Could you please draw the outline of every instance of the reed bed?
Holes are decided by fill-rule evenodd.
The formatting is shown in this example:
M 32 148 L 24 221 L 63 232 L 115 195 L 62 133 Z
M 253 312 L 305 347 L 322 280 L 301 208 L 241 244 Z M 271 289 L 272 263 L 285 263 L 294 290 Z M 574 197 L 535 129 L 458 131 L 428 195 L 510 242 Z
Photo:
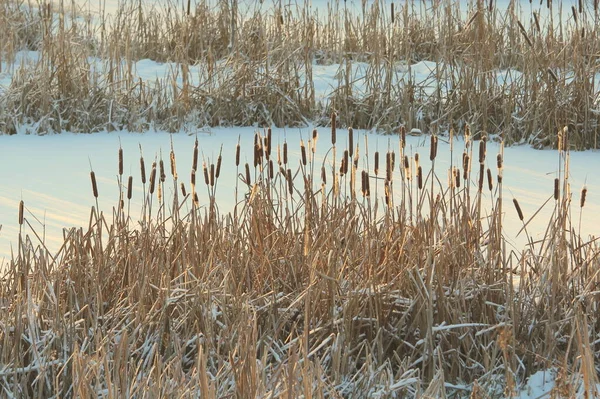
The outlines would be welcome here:
M 52 5 L 4 0 L 0 1 L 0 57 L 7 67 L 15 70 L 10 86 L 0 94 L 0 131 L 11 134 L 23 129 L 34 133 L 111 130 L 144 131 L 151 128 L 173 131 L 189 126 L 244 125 L 274 126 L 303 125 L 311 121 L 326 125 L 332 112 L 337 112 L 339 126 L 394 132 L 400 125 L 430 133 L 430 129 L 464 131 L 463 120 L 483 134 L 505 133 L 506 143 L 527 142 L 538 147 L 557 147 L 557 131 L 568 125 L 572 133 L 570 144 L 576 149 L 597 148 L 598 122 L 598 2 L 581 2 L 568 14 L 560 11 L 568 5 L 549 1 L 542 9 L 514 1 L 507 10 L 498 10 L 494 2 L 475 1 L 466 5 L 448 0 L 386 4 L 377 0 L 355 9 L 336 1 L 317 12 L 304 2 L 267 9 L 238 7 L 236 1 L 172 3 L 145 5 L 139 2 L 123 2 L 113 14 L 89 15 L 89 7 L 61 2 Z M 136 73 L 139 60 L 170 62 L 172 67 L 165 77 L 154 81 L 141 80 Z M 337 65 L 337 81 L 324 98 L 315 92 L 315 69 L 322 65 Z M 21 66 L 16 57 L 18 50 L 38 50 L 38 61 Z M 417 79 L 414 69 L 430 68 L 421 79 Z
M 334 115 L 331 129 L 316 129 L 305 142 L 274 144 L 269 129 L 257 131 L 247 164 L 236 147 L 235 165 L 222 164 L 221 152 L 215 159 L 201 158 L 201 140 L 191 148 L 193 171 L 177 170 L 177 155 L 172 151 L 163 159 L 140 159 L 140 176 L 123 176 L 123 158 L 138 156 L 115 151 L 121 195 L 110 214 L 97 208 L 98 191 L 92 170 L 89 225 L 65 230 L 64 246 L 53 255 L 40 245 L 20 202 L 18 218 L 21 227 L 18 249 L 0 280 L 0 388 L 7 397 L 349 397 L 451 397 L 496 398 L 513 396 L 531 373 L 553 369 L 557 376 L 556 394 L 571 398 L 579 391 L 596 398 L 599 368 L 598 321 L 599 248 L 595 238 L 578 235 L 575 220 L 585 212 L 586 189 L 577 200 L 569 187 L 569 129 L 560 129 L 556 183 L 547 193 L 555 208 L 543 238 L 534 242 L 526 228 L 533 215 L 523 214 L 517 199 L 507 204 L 502 201 L 503 152 L 488 154 L 486 137 L 477 140 L 469 135 L 460 142 L 450 133 L 451 152 L 463 153 L 462 162 L 447 169 L 436 165 L 439 137 L 431 135 L 430 167 L 424 167 L 424 154 L 410 154 L 404 146 L 406 129 L 400 129 L 400 148 L 388 148 L 369 159 L 366 139 L 354 132 L 339 129 Z M 502 223 L 508 211 L 519 217 L 530 244 L 521 252 L 508 251 Z M 221 214 L 215 198 L 222 173 L 237 173 L 235 210 Z M 139 219 L 129 213 L 133 184 L 143 188 L 143 208 Z M 316 146 L 331 147 L 323 161 L 314 156 Z M 297 159 L 288 148 L 301 148 Z

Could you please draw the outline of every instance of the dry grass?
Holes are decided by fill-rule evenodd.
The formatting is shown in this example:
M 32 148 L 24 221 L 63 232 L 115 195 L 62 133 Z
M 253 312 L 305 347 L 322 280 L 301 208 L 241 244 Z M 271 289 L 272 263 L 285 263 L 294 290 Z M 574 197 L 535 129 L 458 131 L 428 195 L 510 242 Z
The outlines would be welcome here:
M 256 133 L 253 164 L 235 165 L 239 179 L 235 192 L 237 205 L 232 213 L 221 215 L 214 200 L 221 170 L 220 160 L 203 159 L 206 180 L 191 181 L 191 193 L 178 195 L 179 183 L 174 163 L 171 176 L 164 176 L 159 158 L 151 169 L 150 187 L 143 183 L 144 212 L 138 223 L 129 217 L 130 190 L 119 198 L 111 217 L 92 206 L 89 226 L 69 230 L 60 252 L 52 255 L 39 246 L 26 216 L 18 252 L 0 280 L 0 386 L 4 395 L 20 397 L 324 397 L 440 397 L 450 395 L 494 398 L 512 392 L 537 369 L 561 369 L 557 389 L 572 397 L 583 380 L 587 393 L 593 398 L 597 374 L 599 248 L 595 240 L 585 241 L 571 223 L 568 151 L 558 151 L 560 188 L 544 240 L 530 244 L 522 253 L 508 252 L 502 232 L 502 204 L 501 154 L 486 157 L 486 143 L 468 140 L 465 148 L 451 148 L 465 153 L 463 164 L 450 166 L 451 179 L 446 185 L 446 172 L 435 165 L 437 138 L 432 137 L 431 170 L 426 170 L 400 148 L 386 150 L 386 170 L 365 156 L 363 141 L 356 139 L 356 148 L 342 148 L 336 143 L 323 163 L 315 160 L 312 146 L 329 135 L 315 131 L 298 160 L 288 157 L 286 148 L 271 148 L 270 132 Z M 466 169 L 475 147 L 482 167 Z M 199 205 L 195 192 L 206 188 L 209 201 Z M 494 176 L 488 187 L 483 185 L 483 175 Z M 173 185 L 172 203 L 163 195 Z M 482 200 L 492 204 L 487 213 L 482 210 Z M 342 132 L 332 129 L 332 142 Z
M 394 11 L 378 1 L 357 11 L 345 7 L 343 2 L 334 2 L 318 15 L 305 4 L 259 12 L 223 0 L 211 8 L 204 3 L 185 7 L 171 2 L 163 6 L 147 6 L 125 1 L 113 16 L 85 17 L 85 9 L 72 11 L 62 3 L 51 6 L 0 1 L 0 57 L 10 65 L 19 49 L 39 50 L 39 62 L 18 70 L 9 89 L 0 96 L 0 131 L 13 134 L 22 124 L 35 133 L 69 130 L 84 132 L 119 129 L 142 131 L 154 126 L 171 132 L 189 125 L 298 125 L 310 120 L 327 124 L 332 111 L 339 113 L 339 125 L 393 131 L 401 125 L 426 131 L 435 128 L 463 133 L 462 121 L 468 121 L 477 135 L 503 133 L 507 143 L 526 141 L 540 147 L 557 147 L 556 131 L 569 125 L 573 148 L 597 148 L 598 120 L 598 39 L 598 9 L 587 3 L 567 17 L 551 17 L 532 12 L 521 14 L 519 3 L 506 10 L 497 10 L 493 2 L 476 1 L 472 7 L 459 8 L 457 1 L 435 0 L 425 12 L 423 3 L 395 4 Z M 313 71 L 316 65 L 338 63 L 337 84 L 325 100 L 315 96 Z M 135 62 L 146 58 L 162 62 L 173 62 L 173 71 L 160 81 L 142 81 L 136 77 Z M 416 80 L 412 73 L 415 62 L 432 61 L 434 66 L 424 81 Z M 554 13 L 563 5 L 548 1 Z M 529 15 L 528 20 L 519 21 L 520 15 Z

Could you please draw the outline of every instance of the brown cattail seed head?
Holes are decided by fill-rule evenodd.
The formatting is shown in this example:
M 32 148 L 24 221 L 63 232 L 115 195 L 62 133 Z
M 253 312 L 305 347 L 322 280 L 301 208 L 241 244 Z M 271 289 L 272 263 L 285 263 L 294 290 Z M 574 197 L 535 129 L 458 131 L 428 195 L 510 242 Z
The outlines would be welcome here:
M 331 116 L 331 139 L 332 145 L 335 145 L 336 143 L 336 114 L 334 111 Z
M 181 188 L 182 196 L 185 197 L 187 193 L 186 192 L 185 186 L 183 182 L 182 181 L 180 186 Z
M 502 155 L 500 152 L 497 156 L 497 167 L 499 171 L 501 171 L 503 167 L 503 162 Z
M 283 147 L 283 162 L 286 166 L 288 162 L 288 149 L 287 142 L 284 142 Z
M 269 179 L 273 179 L 274 177 L 274 166 L 273 161 L 271 158 L 269 161 L 268 171 Z
M 326 170 L 324 166 L 322 166 L 321 171 L 321 177 L 323 185 L 327 184 L 326 183 Z
M 493 183 L 491 170 L 488 167 L 487 172 L 487 178 L 489 191 L 492 191 L 493 187 Z
M 581 191 L 580 203 L 580 207 L 583 208 L 585 204 L 587 193 L 587 188 L 588 187 L 584 186 Z
M 197 170 L 198 158 L 198 141 L 196 138 L 193 154 L 193 164 L 192 168 L 195 170 Z M 239 145 L 238 143 L 237 149 L 239 155 Z M 236 158 L 237 160 L 237 157 Z
M 196 170 L 192 169 L 191 172 L 191 185 L 194 186 L 196 185 Z
M 250 170 L 249 165 L 247 162 L 245 165 L 245 172 L 246 184 L 249 185 L 251 184 L 250 175 Z
M 375 156 L 374 162 L 375 164 L 374 168 L 374 172 L 376 176 L 378 175 L 379 167 L 379 153 L 380 152 L 376 151 L 374 156 Z
M 150 178 L 150 194 L 153 194 L 154 192 L 156 176 L 156 162 L 153 162 Z
M 480 163 L 479 179 L 478 184 L 478 191 L 481 192 L 482 192 L 483 185 L 485 172 L 485 167 L 483 163 Z
M 405 126 L 401 126 L 400 129 L 400 134 L 401 140 L 400 144 L 402 149 L 404 149 L 406 144 L 406 131 Z
M 146 182 L 146 178 L 145 165 L 143 157 L 141 157 L 140 160 L 141 179 L 141 180 L 144 185 Z
M 208 172 L 208 168 L 206 162 L 203 162 L 203 171 L 205 183 L 208 186 L 210 184 L 210 180 Z
M 216 178 L 219 178 L 220 174 L 222 160 L 222 156 L 220 155 L 219 154 L 217 161 L 217 163 L 215 175 Z
M 453 171 L 453 174 L 455 182 L 455 186 L 456 188 L 460 188 L 460 173 L 459 169 L 455 168 Z
M 127 196 L 128 200 L 131 200 L 132 196 L 132 183 L 133 179 L 132 176 L 129 176 L 128 181 Z
M 422 168 L 421 166 L 418 166 L 417 170 L 417 174 L 418 188 L 421 189 L 423 188 Z
M 349 154 L 349 151 L 347 150 L 344 151 L 343 160 L 343 168 L 344 166 L 343 173 L 344 175 L 348 173 Z
M 92 170 L 90 173 L 90 174 L 93 192 L 94 197 L 97 198 L 98 198 L 98 192 L 96 179 L 95 174 Z
M 177 179 L 176 162 L 175 154 L 174 151 L 171 151 L 170 154 L 170 161 L 171 173 L 174 179 Z
M 165 181 L 166 177 L 164 168 L 164 164 L 162 159 L 161 158 L 159 162 L 160 172 L 160 181 L 163 182 Z
M 18 214 L 18 221 L 19 225 L 21 225 L 23 224 L 24 216 L 24 202 L 22 199 L 19 203 Z
M 432 161 L 436 158 L 437 152 L 437 146 L 438 140 L 437 136 L 433 135 L 431 135 L 430 154 L 430 160 Z
M 236 146 L 235 164 L 237 168 L 238 165 L 239 167 L 240 159 L 240 146 L 239 142 Z
M 291 169 L 287 169 L 287 175 L 289 194 L 292 195 L 293 195 L 293 185 L 292 174 Z
M 485 140 L 481 139 L 479 143 L 479 163 L 482 164 L 485 162 L 486 152 L 486 144 Z
M 122 176 L 123 172 L 123 152 L 122 148 L 119 148 L 118 153 L 118 167 L 119 175 Z
M 560 179 L 556 178 L 554 180 L 554 199 L 557 200 L 559 199 L 560 195 L 560 185 L 559 180 Z
M 266 140 L 267 140 L 266 146 L 267 158 L 270 159 L 272 147 L 272 129 L 268 127 Z
M 466 153 L 464 153 L 463 162 L 463 179 L 466 180 L 467 180 L 469 175 L 470 169 L 470 158 L 468 154 Z
M 523 218 L 523 213 L 518 202 L 516 198 L 513 198 L 513 202 L 516 210 L 518 214 L 519 219 L 522 221 L 523 221 L 524 217 Z
M 348 130 L 348 140 L 349 156 L 352 157 L 353 155 L 354 140 L 353 139 L 353 130 L 351 126 Z
M 307 164 L 307 158 L 305 145 L 302 139 L 301 140 L 300 144 L 301 150 L 301 160 L 303 165 L 306 166 Z
M 212 164 L 210 166 L 210 183 L 211 187 L 214 187 L 215 181 L 215 166 L 216 165 Z

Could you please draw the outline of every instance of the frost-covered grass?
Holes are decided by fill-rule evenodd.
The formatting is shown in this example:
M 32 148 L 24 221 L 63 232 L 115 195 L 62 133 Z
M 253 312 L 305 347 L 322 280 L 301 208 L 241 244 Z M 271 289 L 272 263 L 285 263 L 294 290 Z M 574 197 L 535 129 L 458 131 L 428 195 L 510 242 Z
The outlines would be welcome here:
M 596 148 L 599 116 L 597 75 L 599 50 L 596 3 L 549 2 L 543 5 L 485 2 L 464 3 L 447 0 L 395 3 L 379 2 L 349 5 L 341 1 L 313 8 L 308 2 L 255 7 L 233 1 L 179 3 L 123 2 L 104 12 L 89 14 L 93 5 L 77 3 L 76 9 L 59 2 L 49 6 L 3 0 L 0 5 L 0 55 L 2 63 L 0 97 L 0 131 L 13 134 L 26 124 L 36 133 L 71 131 L 88 132 L 111 130 L 145 131 L 151 129 L 176 131 L 185 126 L 226 125 L 296 126 L 314 123 L 326 125 L 331 111 L 338 112 L 340 125 L 392 132 L 402 125 L 427 131 L 453 128 L 462 134 L 458 121 L 468 121 L 476 134 L 505 134 L 506 142 L 528 142 L 539 147 L 556 147 L 556 133 L 565 125 L 570 126 L 575 148 Z M 24 50 L 36 51 L 35 62 L 21 66 L 18 60 Z
M 93 205 L 87 226 L 68 229 L 59 252 L 50 252 L 40 246 L 23 203 L 19 244 L 0 282 L 0 385 L 8 397 L 112 396 L 161 397 L 444 397 L 536 397 L 543 394 L 596 397 L 598 350 L 597 292 L 600 249 L 595 240 L 577 235 L 577 219 L 589 206 L 570 190 L 568 136 L 561 130 L 561 150 L 556 152 L 556 191 L 547 190 L 551 209 L 545 234 L 521 251 L 510 251 L 503 229 L 508 214 L 520 216 L 518 202 L 504 200 L 504 145 L 492 146 L 486 141 L 432 135 L 429 146 L 417 157 L 401 134 L 398 145 L 368 151 L 369 140 L 350 131 L 333 130 L 304 136 L 302 143 L 277 142 L 269 131 L 257 132 L 249 148 L 223 147 L 223 153 L 205 154 L 200 144 L 185 154 L 165 151 L 157 158 L 115 151 L 118 193 L 112 213 Z M 235 175 L 233 211 L 222 212 L 216 199 L 225 175 Z M 85 192 L 97 204 L 105 193 L 91 189 L 104 177 L 95 174 Z M 439 161 L 442 140 L 450 141 L 444 150 L 456 153 L 449 165 Z M 176 166 L 187 157 L 195 167 L 192 175 Z M 131 212 L 130 202 L 141 201 L 141 215 Z M 524 212 L 525 235 L 529 238 L 530 212 Z M 144 170 L 126 168 L 131 159 Z M 552 374 L 553 385 L 541 373 Z

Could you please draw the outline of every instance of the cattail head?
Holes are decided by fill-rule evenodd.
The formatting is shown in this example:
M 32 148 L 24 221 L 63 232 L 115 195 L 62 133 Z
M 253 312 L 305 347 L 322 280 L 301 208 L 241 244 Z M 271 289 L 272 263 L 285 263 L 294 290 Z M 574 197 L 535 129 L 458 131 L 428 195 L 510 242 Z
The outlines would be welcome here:
M 469 155 L 465 152 L 463 158 L 463 180 L 467 180 L 469 176 L 470 170 L 470 159 Z
M 374 172 L 376 176 L 378 176 L 379 166 L 379 153 L 377 150 L 374 155 Z
M 210 184 L 210 180 L 209 176 L 208 169 L 206 162 L 203 162 L 203 171 L 205 183 L 208 186 Z
M 324 166 L 322 166 L 321 170 L 321 174 L 322 184 L 325 185 L 326 185 L 326 180 L 327 182 L 326 175 L 326 170 Z
M 18 221 L 19 225 L 22 225 L 24 220 L 24 202 L 22 199 L 19 203 L 18 214 Z
M 404 149 L 406 144 L 406 130 L 404 125 L 400 126 L 400 145 L 401 149 Z
M 500 172 L 503 168 L 503 160 L 502 155 L 500 152 L 497 156 L 497 167 Z
M 249 165 L 247 162 L 245 165 L 245 175 L 246 181 L 244 182 L 248 185 L 252 184 L 251 183 L 250 170 Z
M 98 191 L 96 179 L 95 174 L 92 170 L 90 173 L 90 174 L 93 192 L 94 197 L 97 198 L 98 198 Z
M 414 158 L 415 164 L 415 168 L 416 166 L 417 170 L 420 165 L 419 164 L 419 153 L 415 153 Z
M 185 196 L 187 195 L 185 186 L 183 182 L 182 181 L 180 185 L 181 188 L 181 192 L 183 197 L 187 197 Z
M 523 221 L 524 218 L 523 213 L 519 204 L 516 198 L 513 198 L 513 203 L 517 212 L 518 216 L 521 221 Z
M 348 173 L 349 154 L 349 151 L 347 150 L 344 151 L 343 160 L 343 173 L 344 175 Z
M 210 169 L 210 186 L 213 187 L 214 187 L 215 181 L 215 165 L 212 163 L 211 162 Z
M 431 136 L 430 153 L 430 159 L 431 161 L 435 160 L 437 154 L 437 150 L 438 140 L 437 136 L 436 136 L 432 134 Z
M 456 188 L 460 188 L 460 171 L 458 168 L 454 168 L 453 170 L 453 174 Z
M 353 155 L 354 142 L 353 137 L 353 130 L 351 126 L 349 129 L 348 127 L 348 144 L 349 156 L 352 157 Z
M 132 176 L 129 176 L 128 180 L 127 195 L 127 199 L 130 200 L 131 200 L 132 196 L 132 183 L 133 179 Z
M 177 180 L 176 161 L 175 154 L 173 150 L 171 150 L 170 155 L 170 161 L 171 173 L 174 179 Z
M 193 188 L 196 184 L 196 171 L 197 170 L 193 169 L 191 171 L 191 184 Z
M 271 159 L 269 160 L 268 169 L 268 175 L 271 180 L 274 178 L 274 167 L 273 160 Z
M 217 164 L 215 174 L 215 178 L 219 178 L 220 174 L 222 159 L 221 153 L 220 153 L 217 159 Z
M 318 138 L 318 134 L 317 129 L 313 129 L 312 134 L 312 144 L 311 149 L 314 154 L 316 151 L 316 147 Z
M 118 168 L 119 176 L 122 176 L 123 172 L 123 152 L 122 148 L 119 148 L 118 153 Z
M 284 142 L 283 147 L 283 161 L 284 165 L 287 165 L 288 161 L 288 149 L 287 142 Z
M 290 196 L 294 195 L 293 194 L 293 182 L 291 169 L 287 169 L 287 174 L 288 188 Z
M 418 188 L 421 189 L 423 188 L 423 181 L 422 172 L 422 168 L 423 167 L 419 166 L 417 168 L 417 176 Z
M 240 163 L 240 145 L 239 140 L 236 146 L 235 163 L 236 167 L 238 167 Z
M 305 145 L 303 140 L 301 139 L 300 145 L 301 151 L 301 157 L 302 165 L 305 166 L 307 165 L 307 158 Z
M 484 179 L 485 171 L 485 167 L 483 163 L 480 163 L 479 177 L 478 184 L 478 190 L 481 194 L 482 191 Z
M 150 194 L 153 194 L 154 192 L 156 180 L 156 162 L 153 162 L 150 178 Z
M 560 179 L 556 178 L 554 180 L 554 199 L 557 200 L 559 199 L 560 195 L 560 185 L 559 180 Z
M 336 114 L 334 111 L 331 116 L 331 139 L 332 145 L 335 145 L 336 143 Z
M 486 142 L 483 138 L 479 143 L 479 163 L 481 164 L 485 163 L 486 151 Z
M 143 156 L 141 157 L 140 158 L 140 162 L 141 178 L 142 184 L 145 184 L 146 182 L 146 176 L 145 165 Z
M 581 191 L 580 200 L 580 207 L 583 208 L 585 204 L 587 193 L 587 187 L 585 186 L 584 185 Z
M 487 178 L 489 191 L 491 192 L 493 188 L 493 183 L 492 174 L 490 168 L 487 168 Z
M 196 137 L 193 154 L 193 164 L 192 168 L 195 170 L 197 170 L 198 158 L 198 141 Z M 239 152 L 239 141 L 238 143 L 238 154 Z
M 162 159 L 161 158 L 159 162 L 160 172 L 160 181 L 164 183 L 164 182 L 166 178 L 164 167 L 164 163 Z
M 267 132 L 266 141 L 266 145 L 265 147 L 266 151 L 266 155 L 267 159 L 270 159 L 272 147 L 272 129 L 270 128 L 268 128 Z

